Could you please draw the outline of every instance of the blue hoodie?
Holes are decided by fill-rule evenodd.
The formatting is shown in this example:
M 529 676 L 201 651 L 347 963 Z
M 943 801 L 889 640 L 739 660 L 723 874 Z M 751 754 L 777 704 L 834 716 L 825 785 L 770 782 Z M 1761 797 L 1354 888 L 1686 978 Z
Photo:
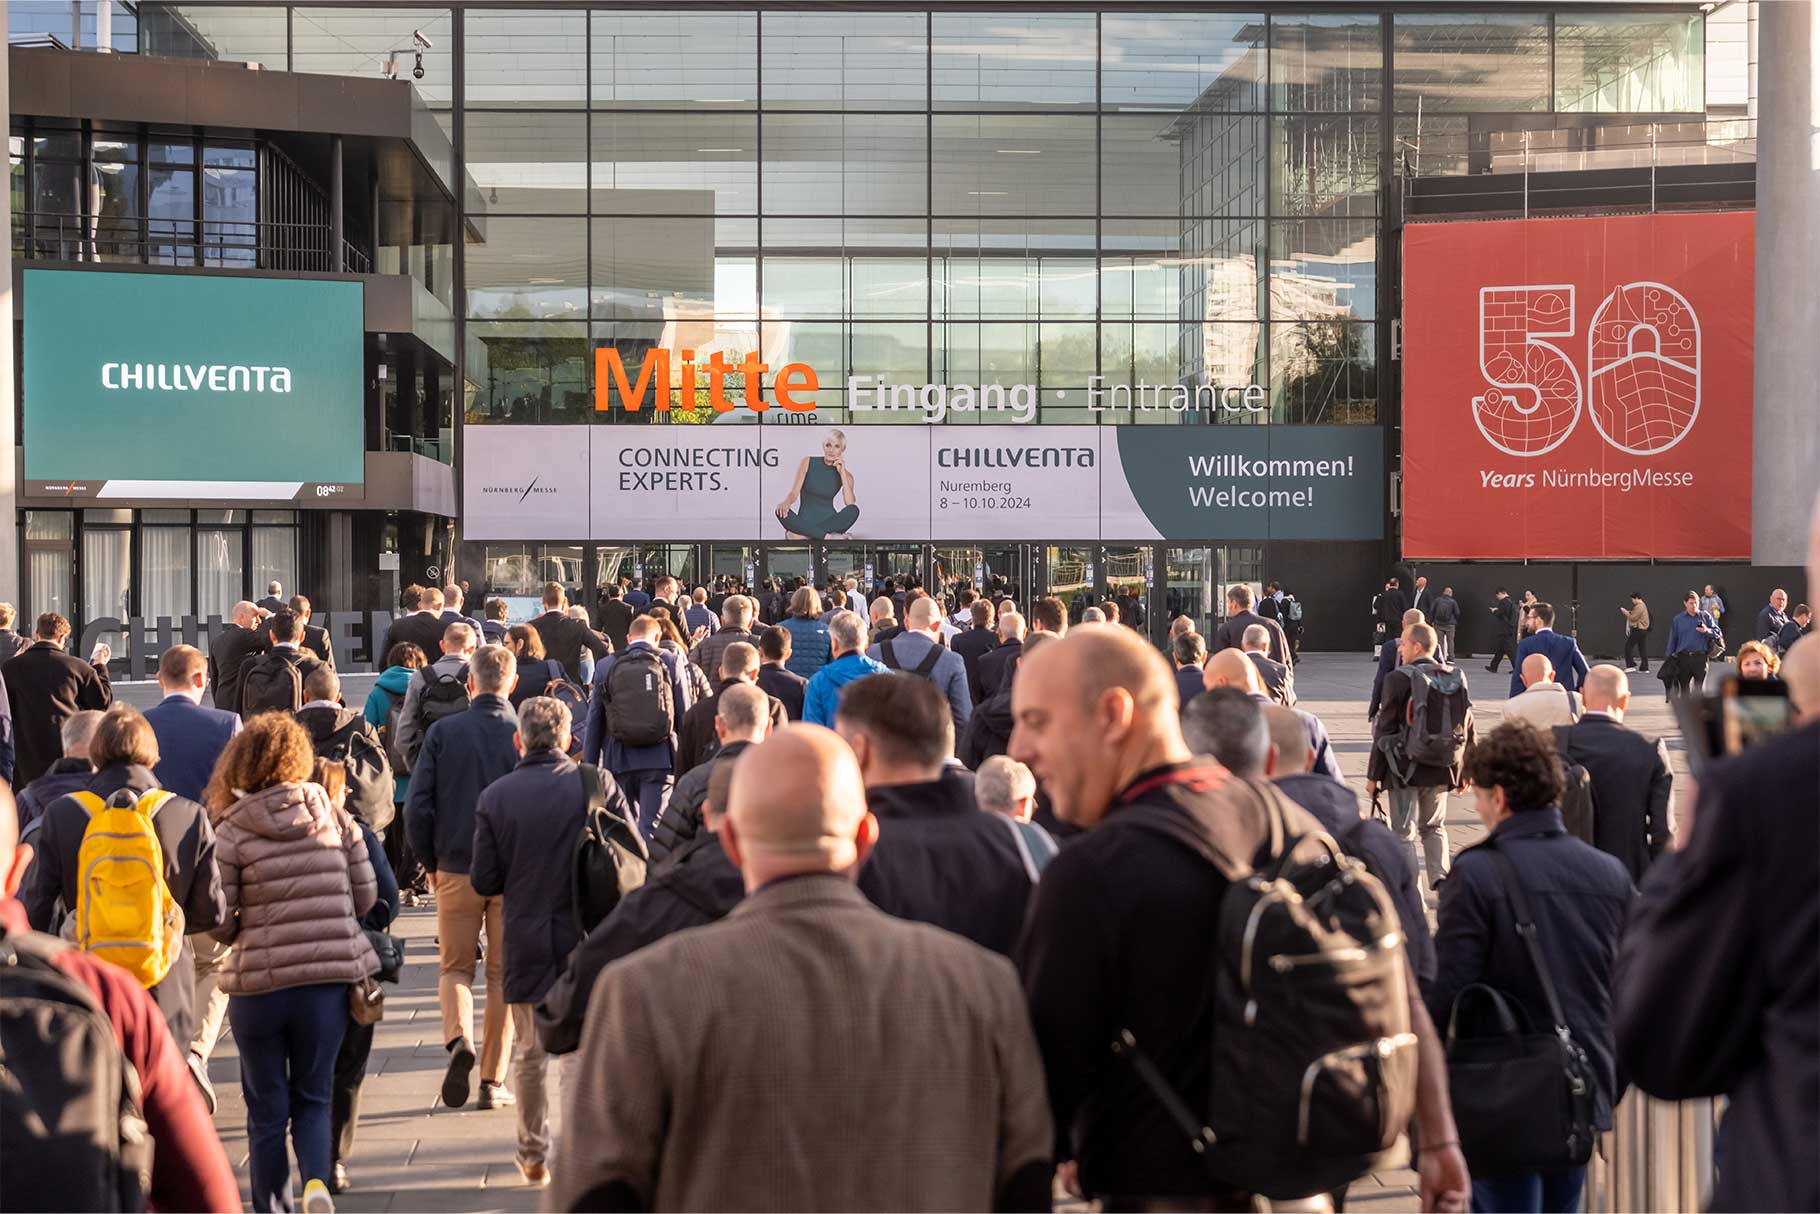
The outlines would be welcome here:
M 369 692 L 363 711 L 363 718 L 383 733 L 388 723 L 389 712 L 393 703 L 402 701 L 414 670 L 403 666 L 393 666 L 382 672 Z M 408 773 L 395 773 L 395 803 L 403 805 L 411 778 Z

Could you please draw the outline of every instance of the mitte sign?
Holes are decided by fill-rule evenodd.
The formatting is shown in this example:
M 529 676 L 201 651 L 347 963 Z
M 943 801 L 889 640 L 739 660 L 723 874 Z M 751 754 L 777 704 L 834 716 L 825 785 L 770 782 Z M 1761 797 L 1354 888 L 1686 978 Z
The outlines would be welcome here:
M 1405 234 L 1403 442 L 1404 556 L 1414 559 L 1748 559 L 1750 554 L 1754 213 L 1722 213 L 1416 224 Z

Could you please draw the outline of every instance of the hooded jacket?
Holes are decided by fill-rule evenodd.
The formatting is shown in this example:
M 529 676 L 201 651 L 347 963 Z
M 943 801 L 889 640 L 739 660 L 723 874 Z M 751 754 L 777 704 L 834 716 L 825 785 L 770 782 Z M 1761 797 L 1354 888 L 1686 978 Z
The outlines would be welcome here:
M 411 667 L 393 666 L 382 672 L 378 677 L 365 702 L 363 717 L 385 741 L 384 732 L 388 725 L 390 708 L 393 703 L 402 705 L 411 677 L 415 672 Z M 402 805 L 410 782 L 409 773 L 394 770 L 394 802 Z
M 300 710 L 295 718 L 310 736 L 313 748 L 318 756 L 324 756 L 341 745 L 349 748 L 346 808 L 359 820 L 379 832 L 388 828 L 396 814 L 393 794 L 395 785 L 380 733 L 361 714 L 349 709 L 318 705 Z M 370 747 L 355 748 L 354 737 L 362 737 Z
M 285 783 L 244 796 L 222 814 L 216 828 L 216 854 L 229 917 L 214 934 L 221 942 L 234 944 L 222 971 L 221 989 L 232 995 L 251 995 L 305 985 L 354 982 L 378 971 L 379 961 L 357 921 L 377 902 L 377 882 L 360 826 L 344 811 L 335 809 L 319 785 Z

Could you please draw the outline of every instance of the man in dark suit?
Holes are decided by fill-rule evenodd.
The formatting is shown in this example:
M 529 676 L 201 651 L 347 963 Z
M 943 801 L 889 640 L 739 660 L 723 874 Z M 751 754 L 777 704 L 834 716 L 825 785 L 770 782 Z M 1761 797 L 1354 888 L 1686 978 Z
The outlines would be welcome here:
M 311 625 L 311 604 L 306 596 L 299 594 L 291 597 L 285 609 L 297 617 L 301 627 L 300 647 L 332 669 L 335 665 L 331 641 L 326 628 Z M 264 634 L 270 647 L 273 615 L 261 622 L 259 630 Z
M 1653 864 L 1630 910 L 1616 965 L 1612 1019 L 1620 1061 L 1630 1079 L 1649 1094 L 1668 1101 L 1725 1094 L 1724 1159 L 1709 1207 L 1724 1210 L 1820 1210 L 1820 1155 L 1796 1145 L 1820 1140 L 1820 1054 L 1813 1045 L 1820 1018 L 1820 949 L 1814 948 L 1820 901 L 1820 643 L 1806 638 L 1792 650 L 1783 670 L 1797 716 L 1794 728 L 1713 763 L 1699 779 L 1699 795 L 1680 846 Z
M 650 605 L 651 599 L 647 593 L 629 579 L 621 579 L 624 589 L 624 598 L 627 604 L 636 612 L 642 613 L 644 609 Z
M 580 683 L 580 655 L 584 648 L 598 661 L 612 651 L 605 640 L 584 622 L 568 617 L 566 593 L 560 583 L 550 582 L 545 587 L 541 598 L 545 612 L 531 621 L 543 642 L 547 658 L 561 665 L 568 680 Z
M 1539 601 L 1530 607 L 1527 618 L 1533 632 L 1520 642 L 1511 678 L 1510 693 L 1512 697 L 1522 694 L 1524 688 L 1521 673 L 1523 659 L 1532 653 L 1541 653 L 1549 658 L 1559 680 L 1568 691 L 1579 691 L 1589 667 L 1574 638 L 1556 633 L 1552 628 L 1555 618 L 1553 605 Z
M 1227 616 L 1218 629 L 1210 649 L 1215 652 L 1227 649 L 1242 649 L 1245 630 L 1255 624 L 1265 627 L 1269 634 L 1269 658 L 1287 666 L 1292 664 L 1289 655 L 1287 642 L 1280 624 L 1252 612 L 1253 596 L 1249 585 L 1239 583 L 1231 586 L 1227 594 Z
M 269 614 L 274 614 L 287 608 L 287 604 L 282 597 L 282 585 L 278 580 L 273 580 L 268 583 L 266 596 L 258 601 L 257 606 Z
M 1387 637 L 1398 633 L 1400 626 L 1399 622 L 1411 605 L 1406 593 L 1401 587 L 1399 579 L 1393 576 L 1387 580 L 1384 590 L 1378 597 L 1377 606 L 1377 620 L 1385 626 Z
M 1513 675 L 1520 675 L 1520 662 L 1514 651 L 1517 628 L 1517 607 L 1506 588 L 1499 586 L 1495 592 L 1495 601 L 1488 609 L 1494 617 L 1494 633 L 1491 660 L 1485 669 L 1495 673 L 1501 660 L 1507 657 L 1511 660 Z
M 37 618 L 33 644 L 0 666 L 15 725 L 14 787 L 23 787 L 43 773 L 62 755 L 61 726 L 73 713 L 86 709 L 103 710 L 112 702 L 112 690 L 105 671 L 105 646 L 98 646 L 94 662 L 83 662 L 63 650 L 72 626 L 58 613 L 43 613 Z
M 681 630 L 686 628 L 682 611 L 678 603 L 680 584 L 675 578 L 665 575 L 656 580 L 654 592 L 647 604 L 641 610 L 641 614 L 649 614 L 653 608 L 664 607 Z
M 1402 663 L 1399 655 L 1402 631 L 1413 624 L 1426 622 L 1422 612 L 1412 609 L 1405 612 L 1398 627 L 1389 634 L 1380 647 L 1378 664 L 1374 677 L 1371 695 L 1368 707 L 1368 719 L 1375 720 L 1382 700 L 1383 688 L 1386 677 Z
M 1207 655 L 1205 638 L 1192 631 L 1178 633 L 1172 644 L 1172 656 L 1175 666 L 1175 676 L 1180 707 L 1184 709 L 1203 689 L 1203 668 Z
M 269 633 L 260 626 L 259 608 L 251 601 L 241 601 L 234 606 L 232 619 L 211 639 L 208 657 L 208 682 L 213 691 L 213 706 L 239 716 L 242 678 L 247 663 L 271 647 Z
M 165 651 L 160 660 L 156 679 L 165 697 L 161 703 L 143 713 L 158 741 L 159 760 L 152 770 L 161 787 L 192 801 L 200 801 L 222 751 L 243 726 L 237 714 L 200 705 L 206 687 L 207 661 L 199 650 L 187 645 L 177 645 Z
M 807 679 L 788 670 L 786 664 L 792 652 L 791 633 L 780 625 L 770 625 L 759 635 L 760 665 L 756 684 L 770 696 L 783 704 L 789 721 L 800 721 L 803 716 Z
M 387 634 L 386 641 L 378 652 L 382 656 L 389 654 L 394 645 L 402 643 L 415 644 L 422 650 L 427 661 L 434 661 L 441 653 L 441 642 L 448 625 L 441 620 L 444 601 L 440 590 L 430 586 L 419 591 L 417 608 L 394 620 Z
M 1640 882 L 1647 867 L 1667 849 L 1671 836 L 1669 812 L 1673 783 L 1665 742 L 1648 738 L 1623 724 L 1631 693 L 1625 672 L 1612 664 L 1594 665 L 1583 684 L 1584 713 L 1577 723 L 1554 729 L 1558 753 L 1584 767 L 1591 778 L 1594 808 L 1593 845 L 1624 862 L 1634 882 Z
M 1271 659 L 1266 652 L 1269 641 L 1268 631 L 1263 624 L 1254 624 L 1246 628 L 1241 640 L 1242 652 L 1257 668 L 1266 693 L 1272 702 L 1292 708 L 1296 705 L 1292 670 L 1282 663 Z
M 979 667 L 980 659 L 1000 646 L 996 631 L 996 614 L 991 602 L 977 599 L 969 607 L 971 627 L 952 639 L 950 646 L 963 659 L 972 703 L 977 704 L 984 701 L 980 680 Z
M 624 652 L 627 646 L 627 630 L 631 621 L 640 613 L 624 597 L 623 588 L 615 582 L 605 588 L 605 598 L 598 615 L 600 630 L 611 644 L 614 652 L 619 653 Z
M 1026 631 L 1024 618 L 1017 611 L 1002 611 L 997 618 L 998 645 L 978 659 L 978 678 L 981 694 L 977 704 L 1010 689 L 1021 654 Z
M 443 588 L 444 608 L 440 617 L 445 627 L 449 624 L 459 622 L 466 623 L 472 628 L 477 639 L 486 637 L 487 632 L 483 620 L 467 614 L 464 593 L 459 585 L 452 584 Z
M 1790 621 L 1787 612 L 1788 596 L 1785 590 L 1773 589 L 1767 603 L 1758 615 L 1752 638 L 1768 644 L 1773 642 Z
M 1425 618 L 1431 613 L 1433 596 L 1428 593 L 1426 576 L 1419 576 L 1415 579 L 1413 591 L 1410 602 L 1410 608 L 1423 611 Z

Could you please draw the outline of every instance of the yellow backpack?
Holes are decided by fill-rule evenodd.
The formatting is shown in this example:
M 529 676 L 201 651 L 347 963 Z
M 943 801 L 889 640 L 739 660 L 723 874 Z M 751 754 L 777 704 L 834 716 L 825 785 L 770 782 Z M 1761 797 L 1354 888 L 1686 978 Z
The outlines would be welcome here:
M 154 789 L 131 801 L 131 790 L 124 790 L 105 804 L 92 792 L 72 794 L 90 816 L 79 849 L 75 940 L 79 947 L 128 971 L 147 989 L 162 981 L 178 958 L 184 937 L 184 916 L 166 884 L 162 850 L 152 820 L 172 793 Z

